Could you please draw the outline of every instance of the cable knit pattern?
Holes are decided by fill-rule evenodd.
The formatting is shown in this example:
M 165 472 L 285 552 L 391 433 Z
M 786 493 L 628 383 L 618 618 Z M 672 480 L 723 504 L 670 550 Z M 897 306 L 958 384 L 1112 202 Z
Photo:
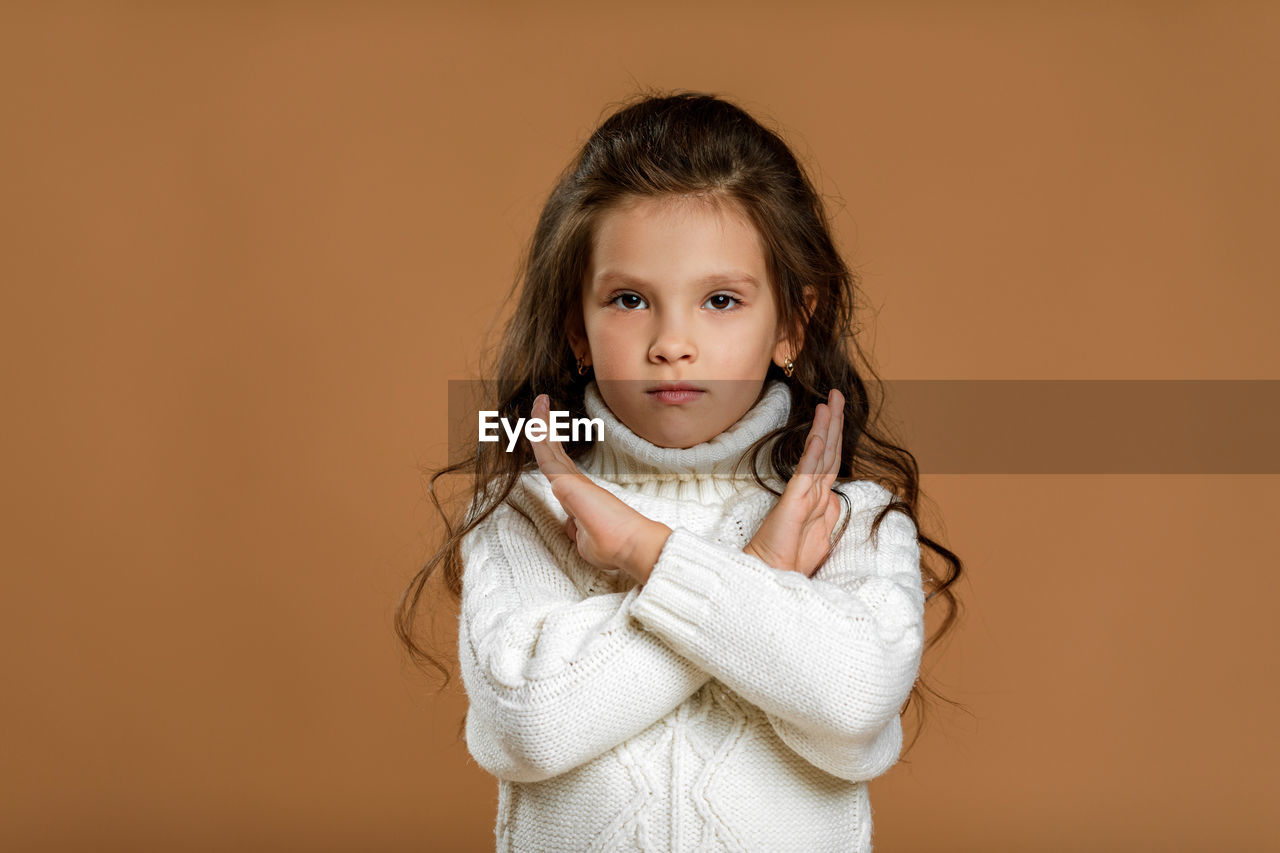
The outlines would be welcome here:
M 890 512 L 872 540 L 869 525 L 892 494 L 869 480 L 836 484 L 850 500 L 851 521 L 837 548 L 812 578 L 775 569 L 741 551 L 777 499 L 757 486 L 740 458 L 748 446 L 786 421 L 791 397 L 784 383 L 772 381 L 750 412 L 715 439 L 687 449 L 656 448 L 615 419 L 591 383 L 585 401 L 588 415 L 604 420 L 604 438 L 578 463 L 585 474 L 638 511 L 673 528 L 647 583 L 596 569 L 581 559 L 561 528 L 566 516 L 539 470 L 525 473 L 506 502 L 462 541 L 464 573 L 458 656 L 469 703 L 465 734 L 472 757 L 499 780 L 496 842 L 498 851 L 871 851 L 872 821 L 867 782 L 895 764 L 903 744 L 899 710 L 916 679 L 922 650 L 924 598 L 916 527 L 905 514 Z

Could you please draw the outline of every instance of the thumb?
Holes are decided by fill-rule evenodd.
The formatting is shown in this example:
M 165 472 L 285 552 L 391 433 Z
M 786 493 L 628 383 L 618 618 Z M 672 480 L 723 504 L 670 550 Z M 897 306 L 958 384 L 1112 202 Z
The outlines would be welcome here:
M 551 479 L 551 489 L 554 496 L 571 516 L 575 513 L 576 509 L 575 505 L 582 491 L 582 483 L 579 477 L 573 476 L 557 476 Z

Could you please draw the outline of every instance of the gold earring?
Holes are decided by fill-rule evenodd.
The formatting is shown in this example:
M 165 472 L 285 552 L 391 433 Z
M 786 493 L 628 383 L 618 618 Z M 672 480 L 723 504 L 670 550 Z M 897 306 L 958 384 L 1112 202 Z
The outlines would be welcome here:
M 793 360 L 789 355 L 785 360 L 783 367 L 784 375 L 789 378 L 793 375 L 795 365 Z
M 585 375 L 587 372 L 587 365 L 582 357 L 577 357 L 577 371 L 579 375 Z

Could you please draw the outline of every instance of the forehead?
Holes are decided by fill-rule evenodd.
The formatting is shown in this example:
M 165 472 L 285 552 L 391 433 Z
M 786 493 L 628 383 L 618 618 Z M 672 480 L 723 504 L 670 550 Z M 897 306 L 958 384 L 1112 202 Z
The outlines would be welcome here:
M 625 285 L 642 287 L 658 284 L 705 284 L 762 287 L 767 280 L 763 243 L 755 226 L 736 205 L 722 200 L 713 201 L 704 198 L 668 197 L 634 199 L 603 212 L 597 222 L 593 233 L 589 280 L 592 286 Z

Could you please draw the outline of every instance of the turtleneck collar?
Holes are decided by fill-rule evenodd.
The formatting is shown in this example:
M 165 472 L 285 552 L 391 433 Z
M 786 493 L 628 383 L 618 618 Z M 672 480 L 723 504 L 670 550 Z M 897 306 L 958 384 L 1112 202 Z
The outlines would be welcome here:
M 660 447 L 638 436 L 615 416 L 605 403 L 593 379 L 584 391 L 584 408 L 588 417 L 601 419 L 604 425 L 604 439 L 594 444 L 578 461 L 579 470 L 629 489 L 656 496 L 712 502 L 721 501 L 741 492 L 758 488 L 743 454 L 755 441 L 786 423 L 790 410 L 790 392 L 786 383 L 770 379 L 757 403 L 731 427 L 708 441 L 684 449 Z M 767 468 L 768 447 L 759 456 L 761 471 L 767 481 L 771 475 Z

